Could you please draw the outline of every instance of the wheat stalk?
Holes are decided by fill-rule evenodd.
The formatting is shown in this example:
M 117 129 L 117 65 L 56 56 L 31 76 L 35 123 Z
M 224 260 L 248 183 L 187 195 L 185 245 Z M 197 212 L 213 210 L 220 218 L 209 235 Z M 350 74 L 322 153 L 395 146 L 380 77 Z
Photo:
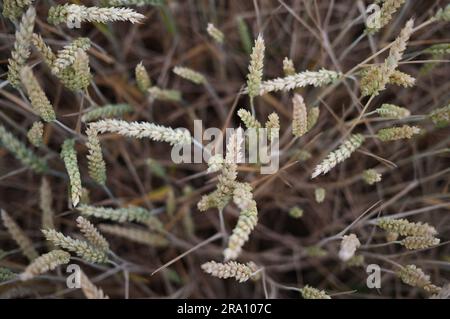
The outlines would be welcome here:
M 15 34 L 14 48 L 11 53 L 11 58 L 8 59 L 8 80 L 13 87 L 19 88 L 20 81 L 20 72 L 25 65 L 26 60 L 30 57 L 30 45 L 34 27 L 35 22 L 36 14 L 34 7 L 29 7 L 26 12 L 22 16 L 21 21 L 18 29 Z
M 17 244 L 20 248 L 24 256 L 26 256 L 31 262 L 39 256 L 36 250 L 33 245 L 33 243 L 27 235 L 23 231 L 20 227 L 9 215 L 5 210 L 1 210 L 1 218 L 4 225 L 12 238 Z
M 23 273 L 20 274 L 20 279 L 23 281 L 29 280 L 37 276 L 45 273 L 49 271 L 53 270 L 59 266 L 64 264 L 68 264 L 70 261 L 70 254 L 64 251 L 60 250 L 54 250 L 50 252 L 40 256 L 35 259 L 31 264 L 27 266 Z
M 342 162 L 346 159 L 350 157 L 353 152 L 361 146 L 365 138 L 360 134 L 353 134 L 336 150 L 330 153 L 324 161 L 315 167 L 314 171 L 312 174 L 311 178 L 315 178 L 321 174 L 325 174 L 328 172 L 338 164 Z
M 61 158 L 63 159 L 68 175 L 69 175 L 70 185 L 71 198 L 73 206 L 77 206 L 80 201 L 80 198 L 82 194 L 82 189 L 80 173 L 79 171 L 77 157 L 75 147 L 75 139 L 68 139 L 63 142 L 61 153 Z

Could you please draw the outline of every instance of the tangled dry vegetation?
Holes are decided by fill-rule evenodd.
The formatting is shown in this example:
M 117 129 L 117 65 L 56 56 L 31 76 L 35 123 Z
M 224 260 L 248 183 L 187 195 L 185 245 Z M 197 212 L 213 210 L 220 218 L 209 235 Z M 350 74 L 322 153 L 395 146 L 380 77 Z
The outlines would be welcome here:
M 450 5 L 445 0 L 419 1 L 392 0 L 370 1 L 308 1 L 304 0 L 208 1 L 140 0 L 64 1 L 3 0 L 1 25 L 0 144 L 0 297 L 5 298 L 327 298 L 448 298 L 450 265 L 449 138 L 450 107 L 449 103 Z M 173 163 L 170 147 L 191 144 L 200 149 L 203 142 L 192 140 L 196 118 L 206 128 L 267 128 L 269 141 L 279 140 L 280 169 L 272 174 L 260 174 L 261 164 L 235 163 L 246 140 L 239 129 L 230 137 L 224 155 L 212 153 L 208 163 Z M 80 290 L 67 287 L 67 265 L 80 265 Z M 367 265 L 380 266 L 380 289 L 367 287 Z

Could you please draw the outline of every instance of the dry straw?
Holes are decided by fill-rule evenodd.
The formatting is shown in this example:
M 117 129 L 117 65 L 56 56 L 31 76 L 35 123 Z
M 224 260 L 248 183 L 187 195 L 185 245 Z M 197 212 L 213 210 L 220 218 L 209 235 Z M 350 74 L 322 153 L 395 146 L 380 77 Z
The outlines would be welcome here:
M 232 261 L 225 263 L 218 263 L 214 261 L 211 261 L 206 263 L 202 264 L 201 268 L 207 273 L 215 277 L 224 279 L 233 278 L 237 281 L 241 283 L 249 280 L 257 269 L 254 263 L 249 263 L 245 264 L 239 263 Z
M 15 39 L 14 48 L 11 53 L 11 58 L 8 59 L 8 80 L 13 87 L 19 88 L 20 80 L 20 72 L 30 55 L 30 45 L 34 27 L 35 22 L 36 12 L 33 7 L 29 7 L 28 9 L 22 17 L 19 27 L 15 34 Z
M 46 172 L 48 168 L 45 160 L 39 157 L 31 150 L 26 147 L 26 145 L 19 140 L 12 134 L 8 132 L 6 128 L 0 124 L 0 145 L 1 145 L 12 153 L 24 166 L 28 167 L 38 173 Z
M 70 188 L 71 198 L 73 206 L 77 206 L 80 201 L 80 198 L 82 194 L 82 189 L 81 180 L 76 153 L 75 146 L 75 139 L 69 139 L 64 141 L 61 152 L 61 158 L 63 159 L 70 181 Z
M 336 150 L 330 153 L 325 160 L 323 160 L 320 164 L 316 166 L 312 174 L 311 178 L 315 178 L 321 174 L 325 174 L 328 172 L 338 164 L 350 157 L 353 152 L 361 146 L 365 139 L 361 134 L 353 134 Z
M 59 247 L 63 249 L 74 253 L 81 258 L 88 262 L 95 263 L 104 263 L 108 260 L 105 252 L 95 247 L 89 243 L 85 241 L 77 239 L 74 239 L 59 232 L 53 229 L 42 230 L 42 231 L 46 239 L 54 245 Z
M 11 237 L 17 244 L 20 248 L 24 256 L 26 256 L 31 262 L 39 256 L 39 255 L 33 245 L 33 243 L 27 235 L 23 231 L 20 227 L 9 215 L 5 210 L 1 210 L 1 217 L 4 225 L 8 231 Z
M 64 251 L 60 250 L 54 250 L 50 252 L 40 256 L 34 260 L 31 264 L 27 266 L 23 273 L 20 274 L 20 279 L 23 281 L 29 280 L 37 276 L 45 273 L 49 271 L 53 270 L 59 266 L 64 264 L 68 264 L 70 261 L 70 254 Z

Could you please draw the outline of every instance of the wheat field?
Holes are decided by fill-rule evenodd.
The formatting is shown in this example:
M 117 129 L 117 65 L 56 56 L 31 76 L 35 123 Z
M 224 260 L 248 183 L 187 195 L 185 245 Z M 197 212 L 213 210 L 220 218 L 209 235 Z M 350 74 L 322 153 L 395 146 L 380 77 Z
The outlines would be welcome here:
M 394 299 L 427 298 L 446 299 L 450 298 L 450 159 L 450 31 L 450 4 L 446 1 L 380 0 L 376 1 L 320 0 L 189 1 L 161 0 L 40 1 L 28 0 L 3 0 L 0 25 L 0 213 L 0 298 L 61 299 L 185 298 Z

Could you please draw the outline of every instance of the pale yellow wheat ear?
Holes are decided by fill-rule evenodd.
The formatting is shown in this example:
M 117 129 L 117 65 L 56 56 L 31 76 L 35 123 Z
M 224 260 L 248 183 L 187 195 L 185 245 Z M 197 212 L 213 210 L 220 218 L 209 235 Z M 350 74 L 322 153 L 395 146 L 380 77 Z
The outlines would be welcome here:
M 20 248 L 24 256 L 26 256 L 31 262 L 39 256 L 39 255 L 33 245 L 33 243 L 27 235 L 23 231 L 20 227 L 9 215 L 5 210 L 1 210 L 1 218 L 3 223 L 11 237 L 17 244 Z
M 408 236 L 399 243 L 405 247 L 405 248 L 410 250 L 423 249 L 429 248 L 437 245 L 440 243 L 440 239 L 432 236 Z
M 49 122 L 56 120 L 56 116 L 52 106 L 46 95 L 39 84 L 30 67 L 24 66 L 20 72 L 20 77 L 21 81 L 30 100 L 33 109 L 44 121 Z
M 30 46 L 35 22 L 36 12 L 34 7 L 29 7 L 27 11 L 23 15 L 19 27 L 15 34 L 15 39 L 14 48 L 11 53 L 11 58 L 8 59 L 8 80 L 13 87 L 19 88 L 20 84 L 20 73 L 21 69 L 25 66 L 26 61 L 30 55 Z
M 200 73 L 191 69 L 190 68 L 177 66 L 173 70 L 174 73 L 182 78 L 192 82 L 196 84 L 204 84 L 207 82 L 205 77 Z
M 155 218 L 150 211 L 140 207 L 136 207 L 118 208 L 117 209 L 104 207 L 99 207 L 87 205 L 80 205 L 77 209 L 82 215 L 86 216 L 90 216 L 103 219 L 115 221 L 122 223 L 127 222 L 131 222 L 146 223 L 151 220 Z
M 109 296 L 104 293 L 102 289 L 93 284 L 92 282 L 86 275 L 82 270 L 80 273 L 80 282 L 81 288 L 84 294 L 87 299 L 109 299 Z
M 63 249 L 74 253 L 81 258 L 91 263 L 105 263 L 107 260 L 107 256 L 105 252 L 95 247 L 91 244 L 85 241 L 77 239 L 72 238 L 61 233 L 53 229 L 43 229 L 42 231 L 46 239 L 54 245 Z
M 306 105 L 303 98 L 300 94 L 295 94 L 293 98 L 292 97 L 293 110 L 292 114 L 293 118 L 292 123 L 292 132 L 295 137 L 301 137 L 308 131 L 307 112 Z
M 115 225 L 104 224 L 100 224 L 99 227 L 103 233 L 108 234 L 126 239 L 134 242 L 152 247 L 165 247 L 169 245 L 168 239 L 162 235 L 157 233 L 153 233 L 147 230 L 134 227 L 126 227 Z
M 39 147 L 43 145 L 43 144 L 44 124 L 42 122 L 38 121 L 33 123 L 32 127 L 28 130 L 27 135 L 27 137 L 30 143 L 34 145 L 35 147 Z
M 290 58 L 286 57 L 283 60 L 283 71 L 285 76 L 290 76 L 295 74 L 296 72 L 293 61 Z
M 208 23 L 207 28 L 207 32 L 211 37 L 213 39 L 219 44 L 223 44 L 224 40 L 224 36 L 223 32 L 218 29 L 214 24 L 210 23 Z
M 203 263 L 201 267 L 204 271 L 212 276 L 223 279 L 232 278 L 241 283 L 249 280 L 254 274 L 256 270 L 254 264 L 252 263 L 243 264 L 232 261 L 225 263 L 218 263 L 214 261 L 209 261 L 211 262 Z
M 391 141 L 393 141 L 403 139 L 409 139 L 413 137 L 413 136 L 421 133 L 421 129 L 419 127 L 413 126 L 404 125 L 400 127 L 394 127 L 382 129 L 378 131 L 376 135 L 378 139 L 379 139 L 384 142 Z
M 119 104 L 108 104 L 101 107 L 96 107 L 90 110 L 84 114 L 80 119 L 84 122 L 91 122 L 100 119 L 114 118 L 122 116 L 128 113 L 133 111 L 133 108 L 128 104 L 121 103 Z
M 376 225 L 381 228 L 389 232 L 397 233 L 403 236 L 433 236 L 437 234 L 436 229 L 432 226 L 431 226 L 426 223 L 417 223 L 411 222 L 405 219 L 380 218 L 376 221 Z
M 439 128 L 443 128 L 449 125 L 450 125 L 450 104 L 447 105 L 447 106 L 433 110 L 429 115 L 428 113 L 428 118 L 430 118 L 434 125 Z
M 107 176 L 106 171 L 106 166 L 105 162 L 103 158 L 102 151 L 97 131 L 90 126 L 86 129 L 87 139 L 86 145 L 88 149 L 88 153 L 87 157 L 88 161 L 88 169 L 90 177 L 94 180 L 101 185 L 105 185 Z
M 353 152 L 361 146 L 365 139 L 361 134 L 353 134 L 336 150 L 330 153 L 324 161 L 315 167 L 314 171 L 312 174 L 311 178 L 315 178 L 321 174 L 325 174 L 328 172 L 338 164 L 350 157 Z
M 282 78 L 278 78 L 270 80 L 264 81 L 261 83 L 258 95 L 263 95 L 271 92 L 282 91 L 286 92 L 294 89 L 307 86 L 311 86 L 318 87 L 333 83 L 342 77 L 342 73 L 338 72 L 322 69 L 318 71 L 306 71 L 298 73 Z
M 91 123 L 90 127 L 100 133 L 110 132 L 129 137 L 139 138 L 148 138 L 157 141 L 161 141 L 169 143 L 171 145 L 175 145 L 190 144 L 192 141 L 189 131 L 182 129 L 172 129 L 172 128 L 147 122 L 128 122 L 120 120 L 110 119 L 106 119 Z
M 280 125 L 280 121 L 279 117 L 277 113 L 273 112 L 274 113 L 269 114 L 268 119 L 265 124 L 265 126 L 268 132 L 268 136 L 270 140 L 272 140 L 279 137 Z
M 362 175 L 363 180 L 369 185 L 372 185 L 381 181 L 383 176 L 374 169 L 368 169 L 363 172 Z
M 99 232 L 93 224 L 82 216 L 80 216 L 76 218 L 77 226 L 80 230 L 81 232 L 84 236 L 89 242 L 92 245 L 96 248 L 106 253 L 109 249 L 109 244 L 105 238 Z
M 401 268 L 397 273 L 398 276 L 404 283 L 413 287 L 416 287 L 424 289 L 427 292 L 431 294 L 436 294 L 440 292 L 441 288 L 431 283 L 430 276 L 425 274 L 422 269 L 414 265 L 408 265 Z
M 384 118 L 401 119 L 408 117 L 411 114 L 409 110 L 405 108 L 397 106 L 392 104 L 385 103 L 381 105 L 381 107 L 376 109 L 375 111 L 379 116 Z
M 221 167 L 221 173 L 218 177 L 217 189 L 213 192 L 202 197 L 197 206 L 200 211 L 205 211 L 211 208 L 217 208 L 221 210 L 225 207 L 232 198 L 237 176 L 237 163 L 241 157 L 243 138 L 243 130 L 240 128 L 235 130 L 228 142 L 227 146 L 227 150 L 224 161 Z
M 248 72 L 247 81 L 248 93 L 251 100 L 259 93 L 263 75 L 264 60 L 265 50 L 265 43 L 263 38 L 260 33 L 255 41 L 255 42 L 250 59 L 250 64 L 248 68 L 249 74 Z
M 373 34 L 377 32 L 391 21 L 393 15 L 407 0 L 383 0 L 381 8 L 379 12 L 375 12 L 376 16 L 373 22 L 373 26 L 368 27 L 366 30 L 369 34 Z
M 355 256 L 355 253 L 357 249 L 361 246 L 361 244 L 358 238 L 355 234 L 349 234 L 351 235 L 347 235 L 343 236 L 340 246 L 340 249 L 338 255 L 341 260 L 345 262 L 348 261 Z
M 40 256 L 35 259 L 31 264 L 27 266 L 23 273 L 20 274 L 20 279 L 23 281 L 29 280 L 37 276 L 45 273 L 49 271 L 53 270 L 59 266 L 64 264 L 68 264 L 70 261 L 70 254 L 64 251 L 60 250 L 52 250 L 50 252 Z
M 147 91 L 147 92 L 152 99 L 163 101 L 175 102 L 179 102 L 182 100 L 182 96 L 180 91 L 171 89 L 162 89 L 156 86 L 151 86 Z
M 2 15 L 7 18 L 13 21 L 14 21 L 19 17 L 22 15 L 26 8 L 32 4 L 34 0 L 3 0 L 3 8 Z
M 48 14 L 48 22 L 54 25 L 62 23 L 66 23 L 68 27 L 72 28 L 74 27 L 79 28 L 81 22 L 102 23 L 120 21 L 127 21 L 133 23 L 141 23 L 146 17 L 130 8 L 113 8 L 87 7 L 82 5 L 70 4 L 65 4 L 63 5 L 58 5 L 50 7 Z
M 261 123 L 248 111 L 244 109 L 240 108 L 237 113 L 240 118 L 245 125 L 248 129 L 258 129 L 262 127 Z
M 326 191 L 325 189 L 321 187 L 317 187 L 314 192 L 315 194 L 315 199 L 317 203 L 322 203 L 325 199 L 326 195 Z
M 142 93 L 147 93 L 148 90 L 152 85 L 150 77 L 142 61 L 140 63 L 136 65 L 135 72 L 135 77 L 137 85 L 139 89 Z
M 76 39 L 62 49 L 58 51 L 56 58 L 53 63 L 52 67 L 52 71 L 54 74 L 58 74 L 64 69 L 75 63 L 76 57 L 77 52 L 80 50 L 84 51 L 90 48 L 91 43 L 89 38 L 83 38 L 81 37 Z
M 385 89 L 391 78 L 395 73 L 396 70 L 405 50 L 410 37 L 413 32 L 414 20 L 412 19 L 406 23 L 405 27 L 401 30 L 400 34 L 391 45 L 389 54 L 384 63 L 380 66 L 375 66 L 370 68 L 364 73 L 360 83 L 362 96 L 366 96 L 371 95 L 375 96 Z
M 56 116 L 53 107 L 39 84 L 30 67 L 24 66 L 20 72 L 20 79 L 30 100 L 33 109 L 44 121 L 49 122 L 56 120 Z
M 320 290 L 315 288 L 308 285 L 307 285 L 300 289 L 300 291 L 303 298 L 304 299 L 331 299 L 331 298 L 324 290 Z
M 0 123 L 0 145 L 12 153 L 24 166 L 28 167 L 37 173 L 42 173 L 48 170 L 48 167 L 45 160 L 39 157 L 30 149 L 22 142 L 18 139 L 11 133 L 2 125 Z
M 69 176 L 70 184 L 70 188 L 71 198 L 73 206 L 77 206 L 80 201 L 82 190 L 81 179 L 79 170 L 78 166 L 78 162 L 75 147 L 75 139 L 69 139 L 64 141 L 61 151 L 61 158 L 63 159 L 67 172 Z
M 252 187 L 246 183 L 236 183 L 233 192 L 233 201 L 238 206 L 241 211 L 236 225 L 232 232 L 231 236 L 229 238 L 227 247 L 223 253 L 225 261 L 236 259 L 240 255 L 243 246 L 248 239 L 252 231 L 255 227 L 258 221 L 258 214 L 256 202 L 253 198 Z

